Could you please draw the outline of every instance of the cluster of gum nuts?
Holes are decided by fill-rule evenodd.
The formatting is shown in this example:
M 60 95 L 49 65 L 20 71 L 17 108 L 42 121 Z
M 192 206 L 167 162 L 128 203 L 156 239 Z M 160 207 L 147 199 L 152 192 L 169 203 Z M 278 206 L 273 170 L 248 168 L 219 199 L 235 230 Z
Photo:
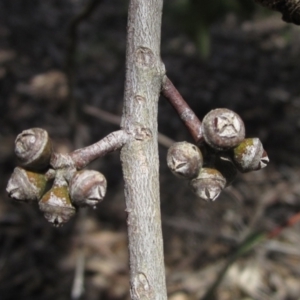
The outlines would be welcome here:
M 232 111 L 224 108 L 219 108 L 209 112 L 204 118 L 201 126 L 204 141 L 198 148 L 196 145 L 186 142 L 179 142 L 174 144 L 169 148 L 167 156 L 167 163 L 169 168 L 176 176 L 189 180 L 189 186 L 196 195 L 202 199 L 208 201 L 214 201 L 220 194 L 223 189 L 232 183 L 238 171 L 243 173 L 258 170 L 263 168 L 268 164 L 269 159 L 259 138 L 245 138 L 245 127 L 243 122 L 239 115 Z
M 55 154 L 52 149 L 51 140 L 48 135 L 47 131 L 40 128 L 33 128 L 25 131 L 18 135 L 15 141 L 15 153 L 21 167 L 16 167 L 8 182 L 6 189 L 10 197 L 16 200 L 24 202 L 37 202 L 46 219 L 55 226 L 58 227 L 68 221 L 76 212 L 79 207 L 88 206 L 95 208 L 98 203 L 102 201 L 106 193 L 107 182 L 104 176 L 99 172 L 92 170 L 82 170 L 78 171 L 70 159 L 65 162 L 56 163 L 57 169 L 52 166 L 55 156 L 59 162 L 61 156 Z

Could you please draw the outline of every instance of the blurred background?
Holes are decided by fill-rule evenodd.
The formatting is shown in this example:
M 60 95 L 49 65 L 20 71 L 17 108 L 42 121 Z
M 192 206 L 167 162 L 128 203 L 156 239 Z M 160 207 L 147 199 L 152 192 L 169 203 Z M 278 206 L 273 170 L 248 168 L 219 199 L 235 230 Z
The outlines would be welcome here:
M 283 22 L 279 13 L 270 13 L 249 1 L 229 0 L 202 1 L 192 0 L 165 0 L 162 31 L 162 56 L 168 75 L 186 100 L 201 119 L 212 108 L 226 107 L 239 113 L 245 123 L 247 137 L 260 137 L 272 161 L 267 168 L 253 173 L 239 175 L 233 184 L 213 203 L 203 203 L 188 188 L 187 183 L 174 177 L 167 168 L 166 159 L 167 147 L 159 145 L 162 219 L 168 292 L 171 300 L 216 299 L 259 299 L 298 300 L 300 293 L 300 237 L 299 232 L 300 196 L 300 135 L 300 32 L 298 27 Z M 86 0 L 13 0 L 0 0 L 0 264 L 0 300 L 72 299 L 101 300 L 129 299 L 126 218 L 119 153 L 113 153 L 93 163 L 90 167 L 101 171 L 108 179 L 108 190 L 106 198 L 96 210 L 82 210 L 64 227 L 57 229 L 48 224 L 37 206 L 16 203 L 7 197 L 5 190 L 8 179 L 16 164 L 14 153 L 14 139 L 22 130 L 34 127 L 41 127 L 48 130 L 57 151 L 66 152 L 95 142 L 117 128 L 117 116 L 121 116 L 123 95 L 127 11 L 128 1 L 106 0 L 95 0 L 90 14 L 85 15 L 81 23 L 75 19 L 90 2 Z M 175 141 L 193 141 L 168 102 L 162 97 L 159 104 L 159 131 Z M 75 120 L 71 116 L 75 99 L 79 112 Z M 84 280 L 84 292 L 80 288 L 78 280 Z M 210 289 L 215 296 L 206 294 Z

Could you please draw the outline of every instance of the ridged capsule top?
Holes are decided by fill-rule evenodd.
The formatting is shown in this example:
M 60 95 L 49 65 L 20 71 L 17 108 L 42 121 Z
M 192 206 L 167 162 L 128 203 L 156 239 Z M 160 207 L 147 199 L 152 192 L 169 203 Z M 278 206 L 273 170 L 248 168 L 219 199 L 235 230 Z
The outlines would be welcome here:
M 71 202 L 69 194 L 68 187 L 64 185 L 58 186 L 60 185 L 54 185 L 42 198 L 39 203 L 39 208 L 44 214 L 45 218 L 56 227 L 60 226 L 67 222 L 76 212 L 74 207 Z
M 258 170 L 266 167 L 269 162 L 269 159 L 267 154 L 263 147 L 263 146 L 259 138 L 248 138 L 244 140 L 238 146 L 234 148 L 233 153 L 234 151 L 234 162 L 241 172 L 246 172 Z
M 223 176 L 218 170 L 210 168 L 202 168 L 199 173 L 198 177 L 190 181 L 190 185 L 193 191 L 197 196 L 206 201 L 212 201 L 216 200 L 216 199 L 224 188 L 226 184 L 226 180 Z
M 15 144 L 15 153 L 20 163 L 23 167 L 35 170 L 41 170 L 49 165 L 52 152 L 52 148 L 51 141 L 49 137 L 47 132 L 43 129 L 39 128 L 30 128 L 32 129 L 25 130 L 16 137 Z
M 202 123 L 203 135 L 205 140 L 208 145 L 217 150 L 225 150 L 237 146 L 245 137 L 245 127 L 243 122 L 239 115 L 232 111 L 228 109 L 223 108 L 219 108 L 209 112 L 204 118 Z
M 97 171 L 91 170 L 83 170 L 76 173 L 75 174 L 70 183 L 70 194 L 72 202 L 75 206 L 90 206 L 96 208 L 97 204 L 102 201 L 106 193 L 107 183 L 105 178 L 103 174 Z
M 197 176 L 201 167 L 202 167 L 203 161 L 202 153 L 198 147 L 190 143 L 186 142 L 179 142 L 175 143 L 169 148 L 167 156 L 167 164 L 171 171 L 177 176 L 183 178 L 191 179 Z
M 8 182 L 6 190 L 11 198 L 20 201 L 35 201 L 39 200 L 42 196 L 46 186 L 47 181 L 45 175 L 43 174 L 28 171 L 19 167 L 16 167 Z

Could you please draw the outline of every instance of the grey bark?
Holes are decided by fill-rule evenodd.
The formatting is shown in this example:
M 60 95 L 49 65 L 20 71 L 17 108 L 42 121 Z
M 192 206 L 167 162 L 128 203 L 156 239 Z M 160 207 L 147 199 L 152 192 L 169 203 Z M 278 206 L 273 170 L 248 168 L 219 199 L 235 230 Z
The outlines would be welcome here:
M 159 95 L 164 74 L 164 67 L 160 58 L 160 48 L 161 20 L 163 0 L 131 0 L 129 8 L 126 62 L 126 74 L 124 106 L 122 120 L 122 128 L 132 137 L 122 149 L 121 156 L 125 185 L 125 198 L 126 204 L 129 246 L 131 298 L 135 300 L 140 299 L 167 299 L 166 291 L 161 224 L 159 189 L 159 171 L 157 133 L 157 112 Z

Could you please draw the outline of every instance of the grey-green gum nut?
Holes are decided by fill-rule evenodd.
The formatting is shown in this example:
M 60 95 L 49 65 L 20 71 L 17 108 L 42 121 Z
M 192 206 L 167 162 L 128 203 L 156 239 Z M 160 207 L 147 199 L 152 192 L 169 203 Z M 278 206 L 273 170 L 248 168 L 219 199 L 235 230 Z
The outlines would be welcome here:
M 33 172 L 20 168 L 21 167 L 16 167 L 8 182 L 6 189 L 9 196 L 14 199 L 20 201 L 26 201 L 30 202 L 33 201 L 38 201 L 42 196 L 45 190 L 47 182 L 46 176 L 44 174 Z
M 210 168 L 202 168 L 196 178 L 190 181 L 190 186 L 193 192 L 200 198 L 206 201 L 215 201 L 225 187 L 226 183 L 226 179 L 223 176 L 218 170 Z
M 181 178 L 190 179 L 195 178 L 198 174 L 203 164 L 203 159 L 202 154 L 199 148 L 191 143 L 185 142 L 177 142 L 172 145 L 169 149 L 167 155 L 167 164 L 172 173 Z
M 56 185 L 54 184 L 52 188 L 45 194 L 39 202 L 39 206 L 40 210 L 44 213 L 45 218 L 56 227 L 62 226 L 65 223 L 74 215 L 76 211 L 74 206 L 72 205 L 69 194 L 68 186 L 64 185 Z
M 269 159 L 267 154 L 263 147 L 263 146 L 259 138 L 247 138 L 242 141 L 238 146 L 233 149 L 233 160 L 237 167 L 241 172 L 247 172 L 252 171 L 259 170 L 267 166 Z
M 239 115 L 232 111 L 228 109 L 224 108 L 219 108 L 211 111 L 203 117 L 202 126 L 203 136 L 206 143 L 213 148 L 220 151 L 227 150 L 236 146 L 242 142 L 245 137 L 245 127 L 243 122 Z

